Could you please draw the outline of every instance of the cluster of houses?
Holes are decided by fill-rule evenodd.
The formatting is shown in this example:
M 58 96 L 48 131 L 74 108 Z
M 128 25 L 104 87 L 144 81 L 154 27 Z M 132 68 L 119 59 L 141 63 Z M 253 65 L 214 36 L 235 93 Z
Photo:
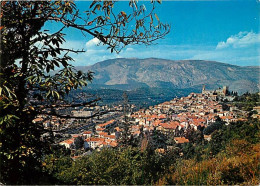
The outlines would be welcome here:
M 99 122 L 104 120 L 104 122 L 108 116 L 108 118 L 115 115 L 121 115 L 123 109 L 123 105 L 120 105 L 112 107 L 112 108 L 107 105 L 102 106 L 94 105 L 96 106 L 86 107 L 77 107 L 71 108 L 69 107 L 65 109 L 55 108 L 55 111 L 60 115 L 68 116 L 69 115 L 73 117 L 69 118 L 61 118 L 57 116 L 53 115 L 51 115 L 49 110 L 47 109 L 42 110 L 47 113 L 49 114 L 42 114 L 38 115 L 36 119 L 33 120 L 34 123 L 42 123 L 45 129 L 50 129 L 58 132 L 62 130 L 79 127 L 86 123 L 91 124 L 93 120 L 92 120 L 91 116 L 93 116 L 96 112 L 100 111 L 108 111 L 107 113 L 100 116 L 95 120 Z M 87 117 L 85 118 L 90 117 L 90 119 L 77 119 L 77 117 Z M 133 105 L 131 105 L 131 109 L 133 109 L 136 107 Z M 54 107 L 57 105 L 53 105 Z
M 142 109 L 130 115 L 130 120 L 132 124 L 129 126 L 131 134 L 135 136 L 139 135 L 141 131 L 147 131 L 151 132 L 157 130 L 165 134 L 174 134 L 174 141 L 177 143 L 185 143 L 189 141 L 183 137 L 187 129 L 192 128 L 196 130 L 209 126 L 212 123 L 219 119 L 226 122 L 226 124 L 239 120 L 236 112 L 236 108 L 228 104 L 224 110 L 223 106 L 217 101 L 219 93 L 223 98 L 227 91 L 227 87 L 224 87 L 222 91 L 225 91 L 220 94 L 221 90 L 215 91 L 205 91 L 205 86 L 201 93 L 191 93 L 186 97 L 178 98 L 153 106 L 152 106 L 147 109 Z M 205 139 L 210 139 L 210 136 L 205 136 Z
M 86 149 L 100 149 L 106 147 L 117 147 L 119 139 L 124 130 L 120 124 L 124 122 L 127 126 L 131 136 L 134 137 L 139 137 L 141 133 L 149 133 L 151 134 L 155 131 L 159 131 L 167 136 L 173 135 L 175 143 L 180 144 L 189 142 L 189 140 L 185 138 L 186 129 L 192 129 L 196 130 L 204 128 L 219 119 L 226 122 L 226 124 L 240 120 L 237 113 L 237 109 L 229 104 L 225 105 L 225 109 L 219 102 L 219 96 L 223 99 L 228 97 L 228 99 L 233 100 L 232 96 L 227 94 L 229 88 L 225 87 L 216 91 L 206 91 L 204 86 L 201 93 L 190 93 L 187 97 L 175 98 L 172 100 L 150 107 L 146 109 L 142 109 L 136 112 L 129 112 L 127 116 L 127 123 L 124 116 L 119 117 L 100 124 L 96 124 L 94 130 L 84 131 L 78 134 L 72 135 L 70 139 L 59 142 L 59 144 L 71 149 L 75 149 L 75 139 L 79 137 L 83 139 L 84 143 L 83 147 Z M 210 140 L 210 136 L 205 135 L 203 139 Z M 77 112 L 73 114 L 83 114 Z
M 76 119 L 72 118 L 66 119 L 68 118 L 60 118 L 56 116 L 49 116 L 42 114 L 40 116 L 39 114 L 37 118 L 32 121 L 35 123 L 42 123 L 45 129 L 52 129 L 54 131 L 58 131 L 63 129 L 67 127 L 73 123 L 75 123 Z
M 43 114 L 39 115 L 38 116 L 38 117 L 33 120 L 33 123 L 42 123 L 44 127 L 44 128 L 49 129 L 47 128 L 52 128 L 52 130 L 59 130 L 66 125 L 69 121 L 66 119 L 61 119 L 56 116 L 47 116 Z
M 60 145 L 64 145 L 67 148 L 74 149 L 75 147 L 75 139 L 79 137 L 83 139 L 84 140 L 84 144 L 83 145 L 84 149 L 99 149 L 105 147 L 115 147 L 118 145 L 117 138 L 118 140 L 118 136 L 116 132 L 109 134 L 109 132 L 106 132 L 108 128 L 112 127 L 115 123 L 115 120 L 111 120 L 105 123 L 96 125 L 95 129 L 97 130 L 95 132 L 91 131 L 85 131 L 79 134 L 72 135 L 72 138 L 65 140 L 59 143 Z

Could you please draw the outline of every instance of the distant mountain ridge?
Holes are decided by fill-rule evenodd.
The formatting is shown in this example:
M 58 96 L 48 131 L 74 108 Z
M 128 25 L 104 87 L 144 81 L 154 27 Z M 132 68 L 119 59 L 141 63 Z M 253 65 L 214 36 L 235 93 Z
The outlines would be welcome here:
M 196 60 L 170 60 L 153 58 L 143 59 L 118 58 L 102 61 L 90 66 L 81 66 L 76 68 L 85 72 L 89 70 L 95 72 L 93 82 L 90 86 L 92 87 L 107 88 L 126 90 L 132 90 L 143 87 L 152 88 L 183 89 L 191 88 L 199 90 L 205 84 L 207 89 L 214 89 L 225 85 L 229 86 L 230 90 L 236 91 L 240 93 L 243 93 L 247 91 L 251 92 L 255 92 L 259 91 L 260 85 L 259 80 L 260 70 L 259 66 L 252 67 L 254 66 L 244 67 L 212 61 Z

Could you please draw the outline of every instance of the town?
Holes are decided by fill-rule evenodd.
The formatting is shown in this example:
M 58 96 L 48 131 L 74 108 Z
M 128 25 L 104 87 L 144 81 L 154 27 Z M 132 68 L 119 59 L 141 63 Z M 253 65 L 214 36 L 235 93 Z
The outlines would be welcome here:
M 107 106 L 100 106 L 77 108 L 70 110 L 71 115 L 77 117 L 91 117 L 88 119 L 78 119 L 72 118 L 64 119 L 60 119 L 56 116 L 49 116 L 41 115 L 33 121 L 42 123 L 46 129 L 51 129 L 54 133 L 56 144 L 62 145 L 71 150 L 71 157 L 74 159 L 90 153 L 93 149 L 100 150 L 103 148 L 116 147 L 121 144 L 123 136 L 127 136 L 125 140 L 136 139 L 141 136 L 151 136 L 156 132 L 161 134 L 172 140 L 177 144 L 181 144 L 189 142 L 187 135 L 188 129 L 193 131 L 202 130 L 218 120 L 224 121 L 227 126 L 231 122 L 235 122 L 241 120 L 245 120 L 247 113 L 229 104 L 222 104 L 228 101 L 232 101 L 235 97 L 233 93 L 230 93 L 226 86 L 213 91 L 207 91 L 204 85 L 201 93 L 191 93 L 186 97 L 177 98 L 148 108 L 135 111 L 135 105 L 131 105 L 126 102 L 125 104 L 116 106 L 112 108 Z M 172 147 L 170 145 L 163 147 L 159 145 L 156 150 L 162 152 Z M 106 111 L 105 114 L 92 118 L 93 114 L 98 111 L 99 112 Z M 212 137 L 209 135 L 203 135 L 204 139 L 209 141 Z M 75 150 L 82 149 L 79 151 Z

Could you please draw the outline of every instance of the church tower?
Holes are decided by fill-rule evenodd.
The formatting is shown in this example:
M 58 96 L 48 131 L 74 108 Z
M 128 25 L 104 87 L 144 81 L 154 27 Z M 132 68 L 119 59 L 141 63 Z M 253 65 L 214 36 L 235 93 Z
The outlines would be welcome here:
M 203 85 L 202 92 L 203 95 L 205 92 L 205 85 Z
M 228 94 L 228 86 L 223 86 L 223 94 L 226 95 Z

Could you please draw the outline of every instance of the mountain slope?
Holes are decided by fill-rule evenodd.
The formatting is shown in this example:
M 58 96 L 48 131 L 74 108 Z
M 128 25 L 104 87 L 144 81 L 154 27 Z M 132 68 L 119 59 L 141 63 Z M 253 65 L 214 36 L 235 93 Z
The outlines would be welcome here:
M 142 87 L 155 87 L 159 88 L 182 89 L 190 88 L 201 89 L 202 85 L 205 84 L 207 89 L 211 89 L 226 85 L 230 87 L 231 90 L 241 93 L 248 91 L 253 92 L 259 91 L 259 81 L 260 67 L 242 67 L 213 61 L 193 60 L 182 60 L 176 61 L 152 58 L 144 59 L 129 59 L 121 58 L 117 59 L 113 59 L 100 62 L 90 66 L 76 68 L 85 72 L 89 70 L 95 72 L 92 87 L 101 87 L 122 89 L 127 90 L 131 90 Z

